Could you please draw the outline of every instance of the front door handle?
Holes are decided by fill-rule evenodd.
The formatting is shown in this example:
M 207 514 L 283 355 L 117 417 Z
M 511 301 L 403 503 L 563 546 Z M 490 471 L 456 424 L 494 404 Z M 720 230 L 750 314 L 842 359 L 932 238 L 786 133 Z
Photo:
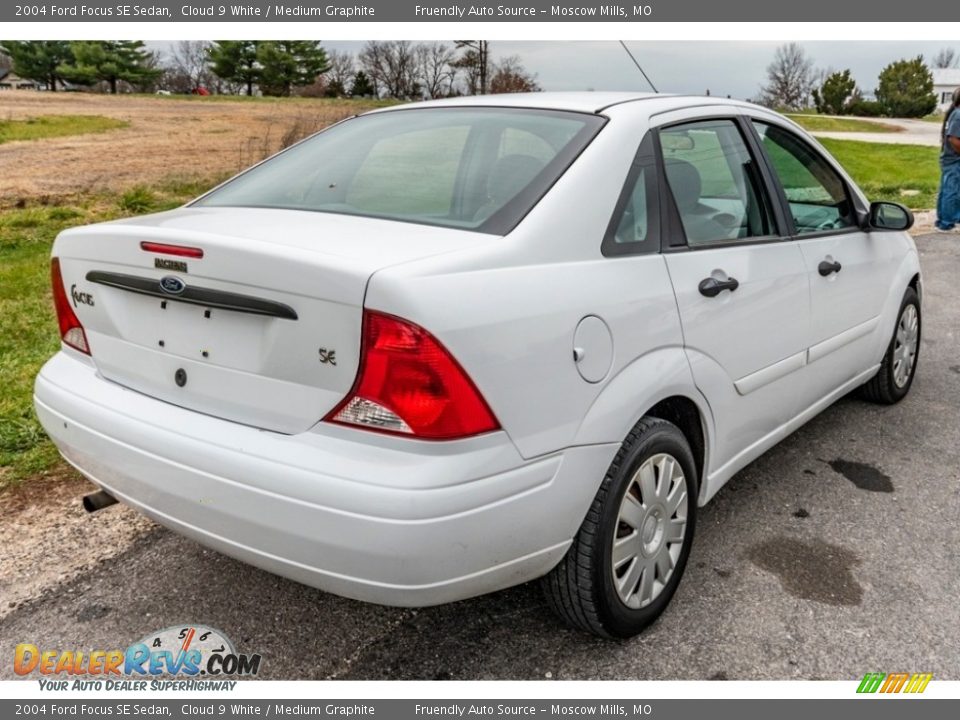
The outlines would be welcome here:
M 739 283 L 735 278 L 731 277 L 725 280 L 719 280 L 713 277 L 709 277 L 702 280 L 699 284 L 698 288 L 700 293 L 707 297 L 715 297 L 725 290 L 734 291 L 739 287 Z
M 818 267 L 818 271 L 821 276 L 826 277 L 834 273 L 839 273 L 842 268 L 841 264 L 835 261 L 831 262 L 824 260 L 819 263 Z

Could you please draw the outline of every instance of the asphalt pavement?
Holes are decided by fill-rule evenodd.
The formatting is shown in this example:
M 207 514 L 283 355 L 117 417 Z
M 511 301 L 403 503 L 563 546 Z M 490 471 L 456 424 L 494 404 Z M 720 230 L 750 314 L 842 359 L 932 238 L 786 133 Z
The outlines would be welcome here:
M 935 679 L 960 679 L 960 324 L 960 235 L 919 237 L 924 275 L 924 327 L 918 374 L 909 397 L 895 407 L 879 407 L 852 397 L 843 399 L 736 476 L 701 513 L 686 577 L 666 614 L 642 636 L 626 642 L 605 642 L 565 628 L 550 614 L 535 583 L 464 602 L 417 611 L 379 607 L 342 599 L 251 568 L 156 526 L 122 552 L 16 606 L 0 622 L 0 677 L 12 678 L 13 646 L 24 641 L 58 649 L 122 648 L 153 630 L 185 623 L 203 623 L 221 630 L 244 652 L 263 655 L 260 678 L 279 679 L 855 679 L 867 672 L 933 672 Z

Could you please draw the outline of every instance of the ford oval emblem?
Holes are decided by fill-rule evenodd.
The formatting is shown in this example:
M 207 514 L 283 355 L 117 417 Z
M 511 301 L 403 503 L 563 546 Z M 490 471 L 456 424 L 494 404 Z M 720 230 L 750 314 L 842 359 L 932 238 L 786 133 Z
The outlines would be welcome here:
M 163 292 L 173 295 L 179 295 L 185 290 L 186 286 L 182 280 L 174 276 L 165 276 L 160 281 L 160 287 Z

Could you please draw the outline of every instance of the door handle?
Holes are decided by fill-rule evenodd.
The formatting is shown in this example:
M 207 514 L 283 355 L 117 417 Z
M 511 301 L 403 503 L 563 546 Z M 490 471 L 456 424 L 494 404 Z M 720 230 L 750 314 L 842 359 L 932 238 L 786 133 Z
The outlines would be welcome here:
M 739 287 L 739 283 L 735 278 L 731 277 L 725 280 L 719 280 L 713 277 L 709 277 L 702 280 L 699 284 L 698 288 L 700 293 L 707 297 L 714 297 L 724 290 L 734 291 Z
M 818 271 L 821 276 L 826 277 L 834 273 L 839 273 L 843 266 L 838 262 L 834 261 L 834 262 L 821 261 L 818 266 Z

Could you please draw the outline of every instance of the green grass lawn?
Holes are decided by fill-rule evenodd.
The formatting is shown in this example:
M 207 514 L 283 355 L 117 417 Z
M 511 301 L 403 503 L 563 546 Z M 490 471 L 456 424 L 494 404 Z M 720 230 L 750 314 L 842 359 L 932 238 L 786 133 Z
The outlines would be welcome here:
M 819 141 L 846 169 L 871 201 L 880 200 L 890 200 L 902 203 L 913 209 L 929 209 L 936 206 L 936 198 L 940 177 L 938 148 L 912 145 L 878 144 L 857 141 L 823 138 Z
M 37 207 L 0 211 L 0 490 L 16 484 L 22 479 L 50 469 L 58 463 L 58 455 L 37 421 L 32 406 L 32 385 L 40 366 L 60 348 L 57 325 L 50 292 L 49 259 L 51 245 L 58 232 L 68 227 L 172 208 L 198 195 L 215 182 L 169 182 L 157 188 L 134 188 L 122 194 L 89 196 L 79 199 L 71 206 Z
M 0 144 L 13 141 L 32 140 L 104 132 L 130 126 L 126 121 L 97 115 L 52 115 L 50 116 L 41 116 L 24 120 L 0 120 Z
M 819 131 L 826 132 L 867 132 L 878 133 L 901 132 L 899 127 L 881 122 L 875 122 L 854 118 L 841 118 L 808 114 L 787 114 L 789 118 L 807 130 L 813 132 Z

